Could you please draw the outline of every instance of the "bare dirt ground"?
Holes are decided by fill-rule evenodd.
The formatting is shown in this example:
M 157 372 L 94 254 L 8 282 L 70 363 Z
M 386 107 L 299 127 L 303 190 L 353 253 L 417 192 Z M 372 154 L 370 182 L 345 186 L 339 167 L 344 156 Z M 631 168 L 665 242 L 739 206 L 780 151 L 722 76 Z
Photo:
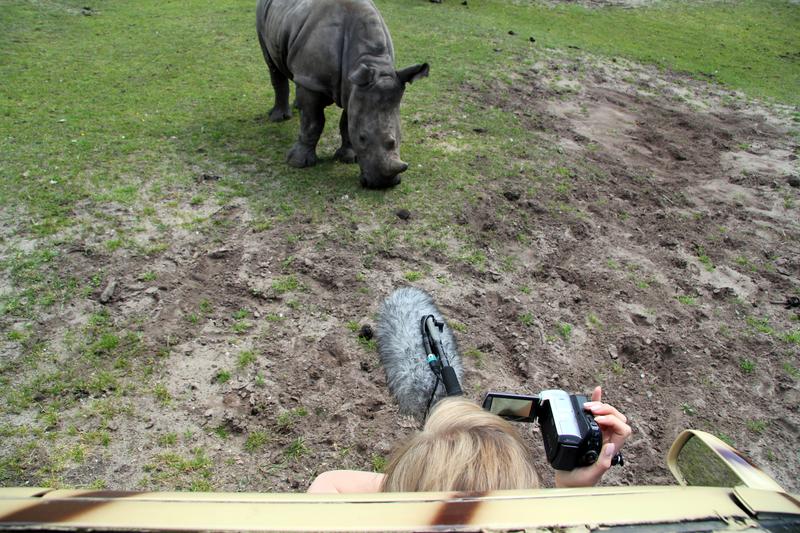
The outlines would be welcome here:
M 154 265 L 120 251 L 97 257 L 75 251 L 67 256 L 64 275 L 104 270 L 119 283 L 106 307 L 118 323 L 140 316 L 141 336 L 152 350 L 165 347 L 169 353 L 155 368 L 171 399 L 166 407 L 152 395 L 136 396 L 108 425 L 111 443 L 63 472 L 63 482 L 84 487 L 101 478 L 112 489 L 192 488 L 188 479 L 199 470 L 214 490 L 302 491 L 317 472 L 332 468 L 378 468 L 395 444 L 414 429 L 413 421 L 399 417 L 374 350 L 353 330 L 373 321 L 380 303 L 413 270 L 429 272 L 414 284 L 429 291 L 449 320 L 459 324 L 456 333 L 466 368 L 465 391 L 477 401 L 488 389 L 527 392 L 559 387 L 577 393 L 602 382 L 609 400 L 629 416 L 634 432 L 625 450 L 628 465 L 607 475 L 607 484 L 673 484 L 664 464 L 669 445 L 683 428 L 706 429 L 731 440 L 788 489 L 799 491 L 800 394 L 798 345 L 781 336 L 798 329 L 797 310 L 781 305 L 800 288 L 797 145 L 790 110 L 753 103 L 736 94 L 676 75 L 625 63 L 555 55 L 505 82 L 463 87 L 466 100 L 511 111 L 527 128 L 526 142 L 560 147 L 565 189 L 533 189 L 517 175 L 487 183 L 476 208 L 453 205 L 452 219 L 476 234 L 487 257 L 514 256 L 520 259 L 508 268 L 478 268 L 402 241 L 373 256 L 364 244 L 373 228 L 336 216 L 348 197 L 339 198 L 325 224 L 295 214 L 289 222 L 254 232 L 249 207 L 243 200 L 220 209 L 184 206 L 213 219 L 213 235 L 171 226 L 170 245 Z M 91 299 L 46 319 L 52 335 L 103 306 Z M 189 453 L 184 472 L 176 472 L 165 453 L 170 437 Z M 531 426 L 521 428 L 537 457 L 543 457 L 537 430 Z M 248 349 L 258 356 L 253 364 L 237 370 L 237 357 Z M 416 224 L 414 211 L 395 221 L 398 232 Z M 187 327 L 187 316 L 204 309 L 197 328 Z M 553 477 L 542 459 L 536 465 L 547 483 Z M 484 155 L 468 154 L 479 176 Z M 142 271 L 154 271 L 155 280 L 141 281 Z M 232 373 L 228 382 L 218 378 L 225 369 Z M 23 475 L 18 484 L 38 481 Z

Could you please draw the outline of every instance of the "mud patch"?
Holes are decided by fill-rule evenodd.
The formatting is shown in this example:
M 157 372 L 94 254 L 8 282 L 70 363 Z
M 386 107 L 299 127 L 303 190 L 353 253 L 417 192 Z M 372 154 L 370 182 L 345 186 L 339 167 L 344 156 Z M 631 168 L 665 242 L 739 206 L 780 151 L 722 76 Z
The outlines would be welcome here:
M 592 334 L 584 346 L 570 345 L 571 361 L 584 365 L 610 364 L 609 382 L 619 387 L 625 412 L 636 412 L 634 448 L 647 456 L 650 449 L 665 449 L 681 427 L 695 427 L 732 437 L 784 484 L 791 487 L 795 459 L 784 457 L 793 466 L 786 471 L 775 453 L 797 436 L 796 420 L 787 426 L 780 421 L 786 397 L 798 398 L 797 380 L 786 373 L 786 361 L 797 357 L 797 344 L 758 324 L 776 323 L 783 332 L 797 331 L 797 315 L 779 305 L 798 290 L 798 256 L 797 191 L 790 184 L 798 172 L 796 130 L 789 108 L 768 109 L 735 93 L 633 65 L 582 58 L 540 62 L 511 87 L 490 86 L 495 105 L 511 112 L 537 137 L 560 146 L 563 157 L 554 160 L 556 182 L 537 188 L 529 201 L 544 205 L 561 201 L 553 191 L 563 175 L 571 178 L 574 213 L 585 234 L 580 247 L 563 247 L 539 257 L 537 268 L 548 273 L 550 290 L 567 280 L 578 299 L 565 307 L 599 311 L 601 318 L 585 322 Z M 765 366 L 751 376 L 750 361 Z M 646 475 L 658 477 L 662 471 L 656 467 Z M 745 405 L 758 407 L 746 414 Z

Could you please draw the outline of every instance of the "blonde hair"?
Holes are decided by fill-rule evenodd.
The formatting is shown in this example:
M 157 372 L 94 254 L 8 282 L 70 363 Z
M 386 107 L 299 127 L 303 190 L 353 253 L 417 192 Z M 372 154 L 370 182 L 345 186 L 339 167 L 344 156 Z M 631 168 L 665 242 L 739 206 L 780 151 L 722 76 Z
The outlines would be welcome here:
M 424 428 L 395 451 L 386 469 L 382 492 L 453 491 L 484 491 L 508 489 L 539 488 L 538 477 L 529 459 L 529 451 L 512 425 L 500 417 L 482 409 L 474 403 L 461 398 L 447 398 L 438 403 L 427 419 Z

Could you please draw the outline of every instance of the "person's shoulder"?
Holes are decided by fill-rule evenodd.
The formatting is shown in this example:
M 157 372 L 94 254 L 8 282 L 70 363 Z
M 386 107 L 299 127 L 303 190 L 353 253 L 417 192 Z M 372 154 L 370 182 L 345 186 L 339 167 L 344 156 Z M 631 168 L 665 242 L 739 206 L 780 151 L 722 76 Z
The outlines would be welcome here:
M 323 494 L 340 493 L 373 493 L 380 492 L 384 477 L 384 475 L 379 473 L 349 470 L 331 470 L 319 474 L 310 485 L 307 491 L 309 493 Z

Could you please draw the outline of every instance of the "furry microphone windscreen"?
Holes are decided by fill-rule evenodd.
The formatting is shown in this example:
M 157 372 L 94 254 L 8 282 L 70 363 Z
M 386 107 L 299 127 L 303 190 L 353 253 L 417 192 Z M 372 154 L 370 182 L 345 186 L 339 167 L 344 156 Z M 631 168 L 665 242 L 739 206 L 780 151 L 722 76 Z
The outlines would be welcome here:
M 433 314 L 437 321 L 444 321 L 445 325 L 441 337 L 442 345 L 459 380 L 463 384 L 463 371 L 455 339 L 441 312 L 436 306 L 432 298 L 424 291 L 411 287 L 405 287 L 396 290 L 385 300 L 379 312 L 376 334 L 379 355 L 385 372 L 389 389 L 399 405 L 401 413 L 411 415 L 421 420 L 424 416 L 437 379 L 427 363 L 427 354 L 424 350 L 420 325 L 422 317 Z M 440 381 L 432 405 L 446 395 L 444 387 Z

